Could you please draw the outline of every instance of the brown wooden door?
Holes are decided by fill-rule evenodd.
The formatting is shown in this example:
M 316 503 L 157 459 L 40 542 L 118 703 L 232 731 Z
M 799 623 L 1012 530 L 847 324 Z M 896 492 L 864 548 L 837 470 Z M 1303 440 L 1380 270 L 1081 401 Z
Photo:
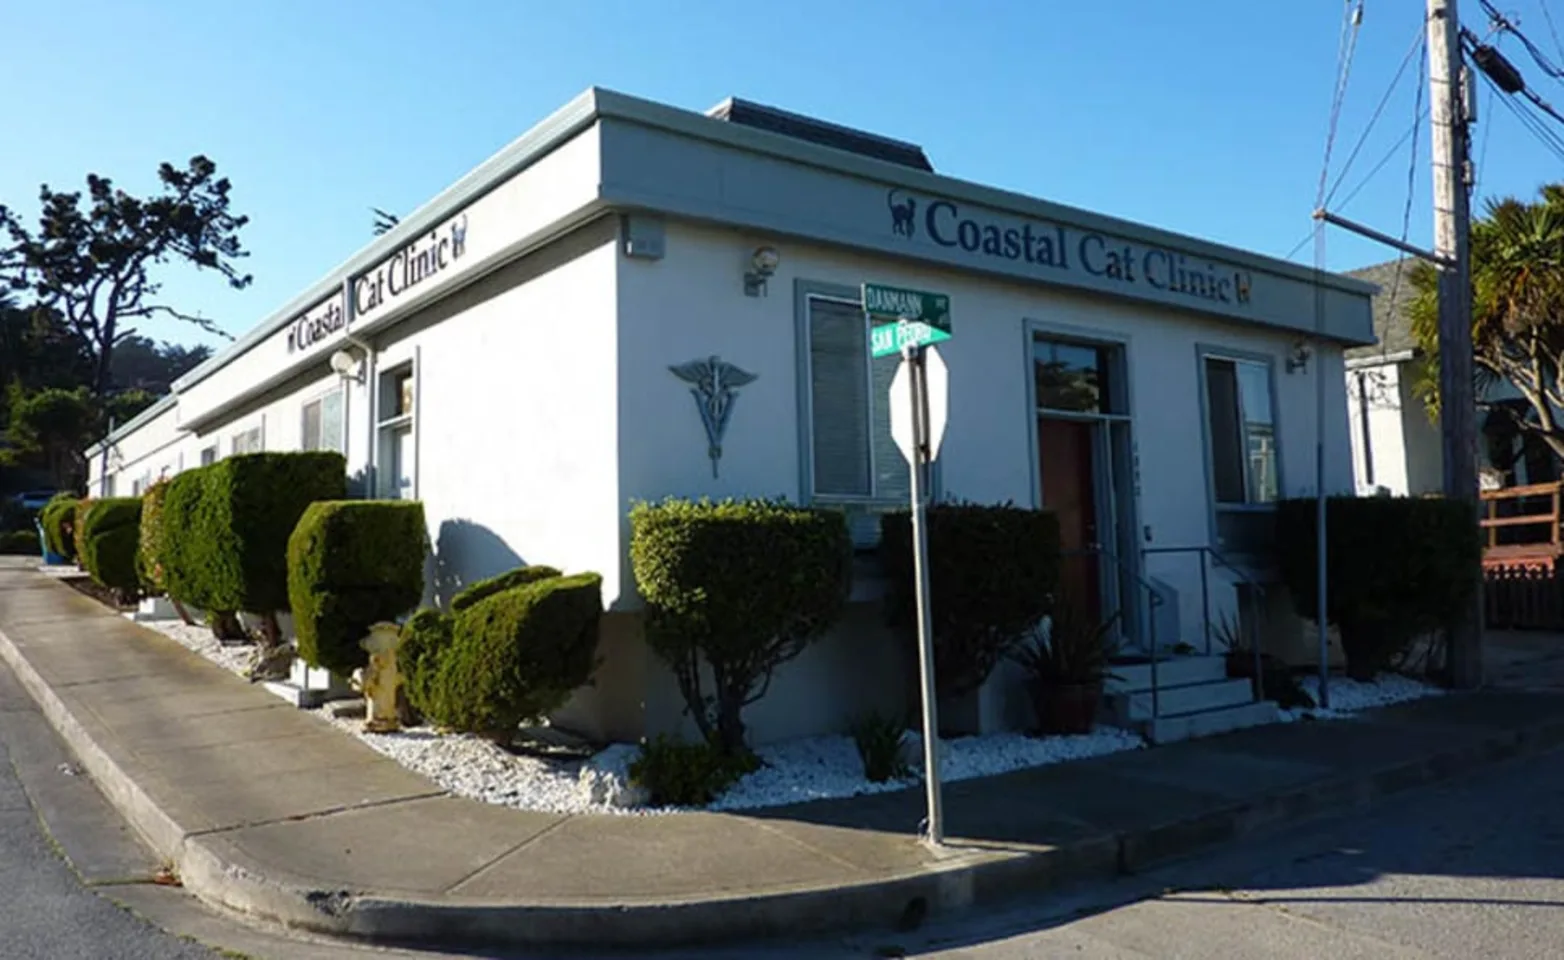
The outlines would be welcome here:
M 1043 507 L 1054 512 L 1059 522 L 1064 559 L 1061 575 L 1061 592 L 1083 606 L 1083 611 L 1089 618 L 1101 618 L 1100 555 L 1094 551 L 1099 542 L 1093 448 L 1095 423 L 1040 416 L 1038 420 L 1038 445 Z

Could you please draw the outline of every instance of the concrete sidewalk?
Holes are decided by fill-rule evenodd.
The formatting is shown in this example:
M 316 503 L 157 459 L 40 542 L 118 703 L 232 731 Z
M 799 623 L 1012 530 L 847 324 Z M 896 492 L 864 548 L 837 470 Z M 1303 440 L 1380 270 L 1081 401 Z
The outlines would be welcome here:
M 1284 725 L 946 786 L 949 850 L 934 854 L 912 837 L 923 812 L 919 789 L 736 815 L 570 816 L 523 812 L 456 798 L 357 741 L 14 560 L 0 561 L 0 652 L 114 804 L 200 898 L 230 909 L 325 933 L 404 942 L 629 945 L 648 946 L 914 922 L 923 916 L 1134 870 L 1260 828 L 1355 805 L 1495 760 L 1564 743 L 1564 695 L 1509 692 L 1440 697 L 1376 712 L 1361 720 Z

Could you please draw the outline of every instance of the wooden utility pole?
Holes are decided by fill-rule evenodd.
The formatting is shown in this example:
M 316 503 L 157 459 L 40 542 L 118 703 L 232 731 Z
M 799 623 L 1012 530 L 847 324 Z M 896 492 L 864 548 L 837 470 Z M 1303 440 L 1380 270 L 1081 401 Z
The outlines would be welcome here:
M 1476 504 L 1478 497 L 1476 408 L 1471 327 L 1471 302 L 1468 131 L 1459 27 L 1455 0 L 1427 0 L 1427 38 L 1429 62 L 1435 253 L 1439 259 L 1439 320 L 1440 406 L 1444 495 Z M 1481 583 L 1479 578 L 1476 596 L 1463 617 L 1449 629 L 1447 661 L 1450 683 L 1459 688 L 1474 688 L 1482 683 L 1482 646 Z

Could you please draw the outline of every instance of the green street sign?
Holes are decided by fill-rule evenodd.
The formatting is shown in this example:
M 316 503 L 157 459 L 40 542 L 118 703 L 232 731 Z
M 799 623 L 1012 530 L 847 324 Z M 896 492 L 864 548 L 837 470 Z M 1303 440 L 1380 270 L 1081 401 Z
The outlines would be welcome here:
M 898 353 L 907 345 L 917 346 L 941 342 L 950 339 L 952 330 L 948 295 L 868 283 L 863 283 L 861 294 L 865 312 L 871 321 L 882 321 L 871 329 L 871 353 L 875 358 Z
M 871 354 L 875 358 L 899 354 L 905 346 L 920 346 L 943 342 L 952 336 L 946 331 L 923 322 L 899 321 L 871 328 Z

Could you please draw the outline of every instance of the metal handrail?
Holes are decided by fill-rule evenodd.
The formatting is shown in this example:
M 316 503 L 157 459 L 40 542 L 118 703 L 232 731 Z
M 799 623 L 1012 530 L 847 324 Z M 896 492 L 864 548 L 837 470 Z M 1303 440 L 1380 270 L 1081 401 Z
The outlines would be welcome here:
M 1142 549 L 1142 555 L 1163 555 L 1187 553 L 1199 553 L 1201 557 L 1202 613 L 1204 631 L 1206 635 L 1206 653 L 1211 654 L 1210 593 L 1207 558 L 1229 570 L 1261 597 L 1267 594 L 1264 586 L 1210 545 L 1201 544 L 1190 546 L 1150 547 Z M 1255 697 L 1257 702 L 1265 700 L 1262 656 L 1258 637 L 1250 635 L 1249 639 L 1253 660 Z M 1251 623 L 1251 632 L 1257 627 L 1258 611 L 1251 607 L 1254 616 Z
M 1093 554 L 1106 557 L 1123 572 L 1128 574 L 1140 588 L 1146 590 L 1152 614 L 1149 620 L 1149 635 L 1152 706 L 1152 716 L 1153 722 L 1160 716 L 1157 633 L 1155 609 L 1165 602 L 1154 585 L 1135 568 L 1127 564 L 1113 551 L 1095 542 L 1088 547 L 1060 552 L 1062 558 L 1089 555 Z

